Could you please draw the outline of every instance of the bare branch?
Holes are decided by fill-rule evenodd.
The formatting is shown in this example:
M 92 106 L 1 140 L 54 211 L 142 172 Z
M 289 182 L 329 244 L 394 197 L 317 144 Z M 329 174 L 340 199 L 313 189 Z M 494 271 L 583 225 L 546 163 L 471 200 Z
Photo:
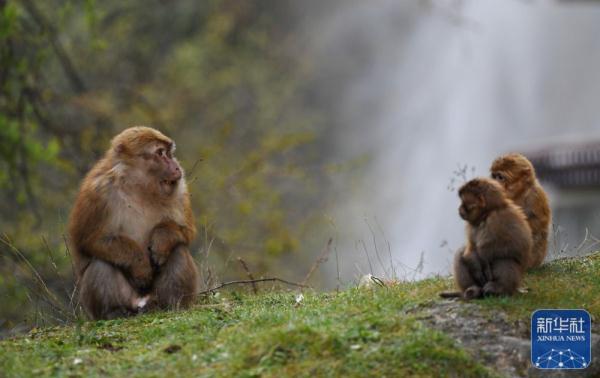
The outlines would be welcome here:
M 315 262 L 314 262 L 309 271 L 302 282 L 302 285 L 305 285 L 319 265 L 327 261 L 327 257 L 330 252 L 333 239 L 333 238 L 330 237 L 325 247 Z
M 367 218 L 364 219 L 364 220 L 371 234 L 376 256 L 379 263 L 383 271 L 384 276 L 389 276 L 386 268 L 381 259 L 377 243 L 377 239 L 374 231 L 372 227 Z
M 245 271 L 247 275 L 250 280 L 254 281 L 255 279 L 248 267 L 245 261 L 240 257 L 238 257 L 238 260 L 242 266 Z M 258 289 L 256 283 L 257 282 L 252 282 L 252 286 L 254 294 L 256 294 L 258 293 Z
M 361 238 L 358 242 L 363 248 L 364 251 L 367 258 L 368 263 L 371 275 L 373 273 L 374 273 L 373 267 L 371 262 L 370 257 L 365 243 Z
M 226 282 L 219 285 L 213 288 L 203 291 L 197 293 L 194 295 L 204 295 L 209 294 L 224 287 L 233 285 L 237 285 L 252 284 L 260 282 L 279 282 L 287 285 L 305 288 L 309 286 L 289 281 L 275 277 L 270 278 L 265 278 L 250 280 L 239 280 Z

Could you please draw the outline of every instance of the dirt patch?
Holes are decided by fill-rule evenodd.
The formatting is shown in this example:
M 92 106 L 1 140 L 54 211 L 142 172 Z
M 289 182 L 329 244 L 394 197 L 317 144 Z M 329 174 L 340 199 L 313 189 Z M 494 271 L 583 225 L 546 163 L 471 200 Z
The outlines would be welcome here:
M 163 351 L 168 354 L 172 354 L 177 352 L 181 350 L 183 348 L 179 345 L 174 344 L 165 348 Z

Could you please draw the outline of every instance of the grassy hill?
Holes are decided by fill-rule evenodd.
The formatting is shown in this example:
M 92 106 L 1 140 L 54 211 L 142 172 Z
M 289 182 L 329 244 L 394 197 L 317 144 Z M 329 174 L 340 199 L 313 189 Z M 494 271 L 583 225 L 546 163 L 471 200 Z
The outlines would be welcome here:
M 485 351 L 512 340 L 526 349 L 530 315 L 537 308 L 585 308 L 598 320 L 600 311 L 600 253 L 588 257 L 555 261 L 527 275 L 526 282 L 529 292 L 510 298 L 491 298 L 469 303 L 439 299 L 437 293 L 452 287 L 452 281 L 444 277 L 409 283 L 400 283 L 368 289 L 351 288 L 340 292 L 325 293 L 303 292 L 304 299 L 297 304 L 295 292 L 271 292 L 255 295 L 230 293 L 212 298 L 185 312 L 153 313 L 134 318 L 110 321 L 84 322 L 72 326 L 32 330 L 27 336 L 0 341 L 0 376 L 240 376 L 244 377 L 317 376 L 434 376 L 476 377 L 532 374 L 525 357 L 486 355 Z M 485 337 L 473 338 L 469 332 Z

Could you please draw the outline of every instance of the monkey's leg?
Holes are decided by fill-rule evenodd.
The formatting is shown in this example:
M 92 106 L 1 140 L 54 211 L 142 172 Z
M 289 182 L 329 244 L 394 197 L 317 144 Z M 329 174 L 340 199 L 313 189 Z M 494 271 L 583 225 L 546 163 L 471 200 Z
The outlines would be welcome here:
M 483 275 L 486 283 L 493 280 L 493 274 L 492 270 L 491 265 L 487 260 L 482 260 L 482 265 Z
M 468 270 L 470 275 L 479 287 L 483 287 L 486 283 L 492 279 L 491 269 L 488 262 L 482 259 L 476 251 L 472 250 L 469 254 L 462 253 L 462 263 L 466 266 Z
M 493 280 L 487 283 L 483 288 L 483 295 L 512 295 L 517 291 L 522 279 L 522 273 L 520 265 L 516 261 L 509 259 L 495 260 L 491 265 Z
M 464 253 L 466 248 L 460 248 L 455 256 L 454 263 L 454 276 L 456 283 L 463 295 L 464 299 L 473 299 L 481 296 L 481 287 L 477 279 L 473 276 L 472 271 L 474 267 L 473 265 L 465 262 Z
M 141 297 L 130 284 L 121 271 L 108 263 L 101 260 L 93 259 L 85 271 L 78 285 L 80 302 L 91 319 L 113 319 L 119 317 L 129 316 L 135 314 L 146 306 L 148 299 L 147 297 Z
M 154 283 L 154 293 L 157 301 L 160 307 L 169 308 L 188 307 L 195 299 L 195 295 L 198 290 L 198 272 L 195 263 L 186 246 L 180 245 L 173 250 L 169 256 L 165 264 L 161 266 L 160 271 Z

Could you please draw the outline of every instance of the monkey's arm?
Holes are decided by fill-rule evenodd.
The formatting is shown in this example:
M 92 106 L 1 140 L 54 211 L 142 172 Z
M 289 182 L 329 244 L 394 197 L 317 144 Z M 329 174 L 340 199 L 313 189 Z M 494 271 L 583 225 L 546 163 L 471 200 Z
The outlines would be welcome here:
M 461 257 L 462 262 L 464 263 L 472 277 L 477 282 L 479 286 L 483 286 L 487 280 L 487 276 L 489 268 L 489 263 L 481 258 L 476 251 L 471 247 L 467 247 L 463 253 Z
M 102 235 L 90 239 L 88 243 L 83 246 L 84 253 L 107 262 L 124 270 L 130 276 L 132 284 L 138 288 L 147 288 L 151 284 L 153 277 L 153 269 L 151 263 L 149 254 L 145 251 L 133 240 L 123 235 Z
M 150 243 L 148 247 L 152 262 L 159 267 L 163 265 L 167 260 L 171 252 L 179 245 L 189 245 L 194 235 L 194 229 L 187 226 L 178 225 L 175 221 L 168 219 L 155 226 L 151 233 L 150 239 Z
M 179 224 L 170 218 L 166 218 L 162 222 L 155 226 L 150 235 L 150 242 L 148 248 L 153 264 L 160 266 L 166 262 L 170 254 L 177 246 L 182 245 L 188 246 L 194 238 L 196 233 L 195 223 L 189 195 L 186 187 L 186 192 L 183 196 L 182 201 L 180 205 L 183 209 L 183 216 L 184 214 L 183 224 Z
M 105 199 L 91 191 L 83 191 L 76 203 L 70 220 L 70 233 L 76 252 L 91 258 L 98 258 L 124 270 L 131 278 L 132 282 L 136 287 L 145 288 L 151 284 L 153 271 L 148 253 L 133 240 L 125 236 L 114 233 L 107 229 L 107 225 L 110 215 L 110 210 Z

